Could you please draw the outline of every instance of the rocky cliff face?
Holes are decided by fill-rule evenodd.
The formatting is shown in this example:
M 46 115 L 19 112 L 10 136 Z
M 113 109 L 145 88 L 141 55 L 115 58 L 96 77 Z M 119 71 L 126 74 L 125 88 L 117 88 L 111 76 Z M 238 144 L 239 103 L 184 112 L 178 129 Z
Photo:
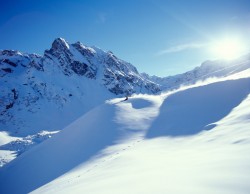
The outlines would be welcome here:
M 85 48 L 81 43 L 77 43 L 70 45 L 63 39 L 59 38 L 52 43 L 52 45 L 51 49 L 45 51 L 44 56 L 43 58 L 52 60 L 54 63 L 60 67 L 62 71 L 66 76 L 70 76 L 74 73 L 78 75 L 87 77 L 88 78 L 95 78 L 97 70 L 97 69 L 98 68 L 91 64 L 91 62 L 87 60 L 92 58 L 89 57 L 94 57 L 94 54 L 89 50 L 91 49 L 85 49 Z M 77 53 L 80 57 L 76 57 Z

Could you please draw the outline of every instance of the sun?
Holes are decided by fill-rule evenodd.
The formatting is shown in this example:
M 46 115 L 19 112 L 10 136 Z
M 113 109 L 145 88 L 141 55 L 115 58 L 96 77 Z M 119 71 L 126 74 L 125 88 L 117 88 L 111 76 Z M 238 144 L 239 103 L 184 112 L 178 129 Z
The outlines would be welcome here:
M 233 37 L 228 37 L 216 41 L 213 43 L 211 45 L 210 49 L 214 57 L 218 59 L 230 60 L 235 59 L 241 56 L 245 53 L 246 49 L 245 43 L 241 39 Z

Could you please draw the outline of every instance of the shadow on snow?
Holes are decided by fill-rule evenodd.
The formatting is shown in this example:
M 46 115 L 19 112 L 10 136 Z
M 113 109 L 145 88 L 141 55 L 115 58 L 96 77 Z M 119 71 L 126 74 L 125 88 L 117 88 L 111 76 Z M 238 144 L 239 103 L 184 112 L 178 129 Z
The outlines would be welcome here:
M 96 108 L 85 115 L 67 127 L 55 136 L 21 155 L 16 160 L 5 166 L 1 170 L 7 169 L 0 174 L 0 193 L 28 193 L 46 184 L 63 175 L 79 165 L 83 164 L 86 162 L 102 150 L 109 146 L 114 145 L 121 132 L 117 124 L 111 120 L 114 116 L 115 112 L 114 107 L 106 104 Z M 15 187 L 9 184 L 11 182 L 15 183 Z
M 178 92 L 166 98 L 161 107 L 158 116 L 154 121 L 146 134 L 146 138 L 153 138 L 163 136 L 184 136 L 193 135 L 198 133 L 204 130 L 210 130 L 216 126 L 214 123 L 225 117 L 227 115 L 246 98 L 250 91 L 250 78 L 243 78 L 245 79 L 234 80 L 219 82 L 203 86 L 193 88 Z

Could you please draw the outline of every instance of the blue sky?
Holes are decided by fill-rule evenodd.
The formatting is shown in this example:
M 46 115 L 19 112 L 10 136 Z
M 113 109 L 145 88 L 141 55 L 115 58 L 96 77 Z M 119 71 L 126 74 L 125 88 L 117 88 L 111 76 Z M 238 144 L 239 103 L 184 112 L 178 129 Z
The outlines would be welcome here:
M 250 27 L 249 23 L 250 19 L 250 0 L 123 0 L 39 0 L 0 0 L 0 49 L 10 49 L 19 50 L 23 52 L 43 54 L 44 50 L 50 48 L 52 41 L 58 37 L 62 37 L 71 43 L 78 41 L 89 46 L 95 45 L 105 50 L 110 50 L 120 58 L 129 62 L 136 66 L 140 72 L 144 72 L 154 75 L 164 76 L 182 73 L 199 65 L 205 60 L 217 58 L 208 50 L 208 45 L 221 39 L 226 36 L 231 37 L 240 37 L 244 42 L 250 46 Z

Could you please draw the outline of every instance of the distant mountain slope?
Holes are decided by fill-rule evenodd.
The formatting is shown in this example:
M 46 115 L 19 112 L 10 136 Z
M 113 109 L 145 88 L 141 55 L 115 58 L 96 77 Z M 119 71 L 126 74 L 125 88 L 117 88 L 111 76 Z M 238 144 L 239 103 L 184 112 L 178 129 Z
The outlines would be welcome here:
M 0 169 L 0 193 L 26 193 L 34 191 L 34 193 L 100 193 L 104 194 L 115 193 L 163 193 L 181 194 L 186 192 L 195 194 L 226 193 L 232 194 L 237 193 L 247 193 L 250 188 L 249 184 L 250 178 L 250 157 L 248 153 L 250 146 L 249 120 L 250 90 L 250 75 L 248 71 L 248 77 L 229 78 L 225 80 L 198 86 L 191 86 L 187 89 L 160 95 L 143 95 L 132 97 L 127 102 L 120 98 L 111 100 L 87 113 L 50 139 L 23 154 L 14 161 Z
M 248 55 L 243 56 L 240 58 L 235 60 L 229 61 L 218 60 L 216 61 L 207 61 L 201 64 L 201 66 L 197 67 L 194 69 L 185 73 L 167 77 L 149 76 L 150 75 L 144 73 L 142 74 L 145 78 L 149 79 L 154 82 L 159 84 L 162 90 L 166 90 L 173 89 L 180 87 L 182 85 L 186 85 L 193 84 L 198 81 L 213 77 L 224 77 L 250 68 L 250 54 Z

